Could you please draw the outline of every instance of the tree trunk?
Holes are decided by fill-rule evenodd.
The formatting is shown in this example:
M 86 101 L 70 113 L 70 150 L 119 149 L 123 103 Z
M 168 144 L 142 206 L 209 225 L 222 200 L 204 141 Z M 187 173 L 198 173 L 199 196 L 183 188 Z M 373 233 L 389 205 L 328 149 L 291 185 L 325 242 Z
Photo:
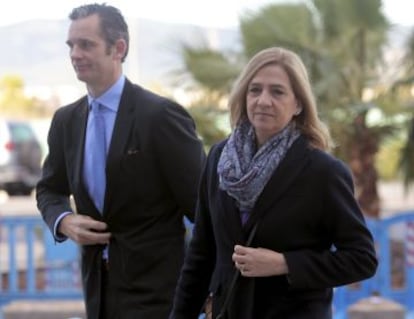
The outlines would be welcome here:
M 349 148 L 350 152 L 349 164 L 354 177 L 356 197 L 365 215 L 372 218 L 380 218 L 380 202 L 377 185 L 378 181 L 378 176 L 375 164 L 375 156 L 378 150 L 378 140 L 366 126 L 365 123 L 365 116 L 361 115 L 356 118 L 354 123 L 355 133 Z

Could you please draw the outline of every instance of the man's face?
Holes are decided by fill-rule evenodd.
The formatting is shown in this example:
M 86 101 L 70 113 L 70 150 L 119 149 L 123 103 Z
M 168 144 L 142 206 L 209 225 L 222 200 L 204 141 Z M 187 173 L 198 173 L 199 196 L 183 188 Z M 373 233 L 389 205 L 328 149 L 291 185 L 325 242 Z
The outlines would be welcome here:
M 119 69 L 121 64 L 119 56 L 116 51 L 115 45 L 108 47 L 101 33 L 99 19 L 98 15 L 95 14 L 90 16 L 73 21 L 72 22 L 69 29 L 67 43 L 70 49 L 70 56 L 72 64 L 79 80 L 85 82 L 88 88 L 96 92 L 101 92 L 109 87 L 119 75 Z

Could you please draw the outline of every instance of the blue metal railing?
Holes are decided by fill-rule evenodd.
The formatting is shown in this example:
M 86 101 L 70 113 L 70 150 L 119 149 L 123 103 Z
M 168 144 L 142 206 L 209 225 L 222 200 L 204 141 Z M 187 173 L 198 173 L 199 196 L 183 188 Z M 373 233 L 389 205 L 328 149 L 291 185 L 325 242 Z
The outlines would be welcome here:
M 0 306 L 13 300 L 24 299 L 73 299 L 82 298 L 82 293 L 78 268 L 78 247 L 71 241 L 56 245 L 53 239 L 41 218 L 36 216 L 20 216 L 16 217 L 0 217 Z
M 24 216 L 20 217 L 0 217 L 0 306 L 4 305 L 13 300 L 24 299 L 82 299 L 82 294 L 79 267 L 78 246 L 70 241 L 56 244 L 41 218 L 37 216 Z M 377 295 L 393 300 L 405 306 L 409 312 L 414 312 L 414 259 L 408 259 L 413 256 L 414 237 L 409 237 L 410 226 L 414 228 L 414 211 L 399 212 L 392 217 L 379 220 L 367 220 L 368 225 L 372 232 L 376 242 L 379 265 L 376 275 L 372 278 L 356 284 L 336 288 L 334 297 L 335 319 L 347 319 L 346 312 L 348 307 L 362 298 Z M 404 261 L 400 261 L 402 285 L 396 287 L 392 277 L 395 272 L 395 254 L 391 253 L 396 244 Z M 186 221 L 187 233 L 190 237 L 192 225 Z
M 414 255 L 412 248 L 414 244 L 414 237 L 412 236 L 414 229 L 414 211 L 401 211 L 391 217 L 377 220 L 368 219 L 367 223 L 374 237 L 376 245 L 379 264 L 377 271 L 374 277 L 360 283 L 336 288 L 334 297 L 335 319 L 347 319 L 346 311 L 349 306 L 361 299 L 376 295 L 392 300 L 403 305 L 406 309 L 408 313 L 414 313 L 414 262 L 412 262 Z

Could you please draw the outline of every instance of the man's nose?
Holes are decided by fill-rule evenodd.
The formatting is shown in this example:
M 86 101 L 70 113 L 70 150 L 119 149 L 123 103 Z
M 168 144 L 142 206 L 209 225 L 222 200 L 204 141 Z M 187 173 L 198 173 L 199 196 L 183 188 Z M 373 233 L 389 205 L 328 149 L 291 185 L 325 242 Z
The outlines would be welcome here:
M 72 58 L 76 58 L 80 57 L 81 53 L 81 51 L 78 46 L 75 45 L 71 48 L 70 53 L 70 57 Z

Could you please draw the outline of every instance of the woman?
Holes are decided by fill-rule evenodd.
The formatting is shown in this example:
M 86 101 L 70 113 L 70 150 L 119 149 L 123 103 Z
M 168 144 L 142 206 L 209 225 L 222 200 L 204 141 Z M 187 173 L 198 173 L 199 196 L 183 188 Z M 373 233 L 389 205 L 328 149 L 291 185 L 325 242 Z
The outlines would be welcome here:
M 211 149 L 201 183 L 197 213 L 193 236 L 177 288 L 171 319 L 197 319 L 207 295 L 212 295 L 213 319 L 220 313 L 235 271 L 241 272 L 233 289 L 224 318 L 241 319 L 332 319 L 332 301 L 333 287 L 365 279 L 374 275 L 377 265 L 373 240 L 353 193 L 353 183 L 350 171 L 342 162 L 327 153 L 332 144 L 329 133 L 318 117 L 315 101 L 304 65 L 296 54 L 283 48 L 270 48 L 260 52 L 251 59 L 237 81 L 229 99 L 232 133 L 228 139 L 216 145 Z M 252 235 L 252 243 L 247 248 L 246 241 Z

